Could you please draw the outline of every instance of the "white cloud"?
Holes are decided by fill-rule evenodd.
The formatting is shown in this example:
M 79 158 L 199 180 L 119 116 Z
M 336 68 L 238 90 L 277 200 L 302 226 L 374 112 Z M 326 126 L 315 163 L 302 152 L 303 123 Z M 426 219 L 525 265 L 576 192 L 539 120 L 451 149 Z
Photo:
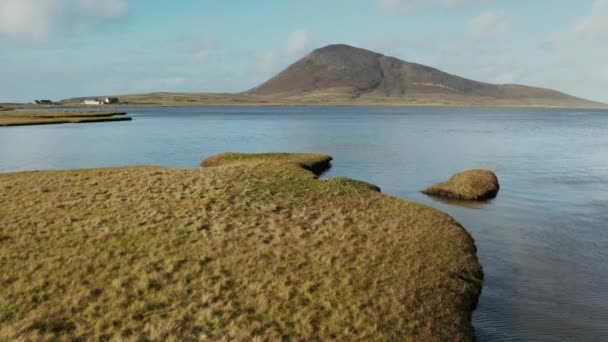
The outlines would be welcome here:
M 288 38 L 287 42 L 286 51 L 289 54 L 295 54 L 300 53 L 306 49 L 309 48 L 312 43 L 312 38 L 309 32 L 305 30 L 298 30 L 291 33 Z
M 258 53 L 256 59 L 252 61 L 250 68 L 251 72 L 260 78 L 265 78 L 292 63 L 293 63 L 295 58 L 299 58 L 303 53 L 308 51 L 313 44 L 313 37 L 307 30 L 300 29 L 290 33 L 284 47 L 277 50 Z M 260 82 L 259 78 L 256 82 Z
M 491 83 L 500 84 L 509 84 L 518 83 L 521 77 L 520 76 L 519 72 L 515 71 L 505 71 L 498 73 L 498 74 L 492 81 Z
M 276 63 L 276 57 L 273 53 L 269 52 L 271 53 L 266 53 L 258 56 L 257 69 L 258 72 L 265 74 L 269 73 L 273 71 Z
M 608 0 L 596 0 L 593 5 L 589 15 L 575 25 L 572 30 L 574 34 L 587 39 L 596 39 L 603 40 L 608 39 Z
M 169 77 L 156 80 L 159 89 L 165 89 L 174 90 L 185 84 L 188 80 L 184 77 L 180 77 L 176 76 L 177 77 Z
M 604 89 L 608 87 L 608 31 L 608 0 L 596 0 L 589 3 L 589 11 L 583 16 L 569 24 L 565 23 L 563 31 L 555 33 L 535 51 L 519 51 L 515 53 L 500 48 L 502 44 L 479 44 L 479 39 L 490 39 L 509 29 L 508 19 L 499 19 L 500 15 L 486 15 L 484 20 L 477 18 L 468 25 L 465 37 L 455 48 L 463 54 L 459 54 L 449 51 L 444 54 L 439 64 L 450 71 L 475 79 L 496 83 L 516 83 L 557 89 L 573 95 L 600 101 L 608 102 Z M 525 53 L 540 54 L 532 58 L 527 58 Z M 506 24 L 499 24 L 506 20 Z
M 114 18 L 121 17 L 127 14 L 129 10 L 128 0 L 76 0 L 76 6 L 80 8 L 81 11 L 91 15 L 109 18 Z
M 200 48 L 195 50 L 193 54 L 193 59 L 198 62 L 201 62 L 206 60 L 209 56 L 211 52 L 212 51 L 208 48 L 206 47 L 202 47 Z
M 179 53 L 192 60 L 192 61 L 200 63 L 208 60 L 213 55 L 217 54 L 220 49 L 218 46 L 219 42 L 215 36 L 204 33 L 194 32 L 189 32 L 189 33 L 160 43 L 156 42 L 152 45 L 157 46 L 160 44 L 164 46 L 167 45 L 174 45 Z
M 595 0 L 586 16 L 582 18 L 563 31 L 555 33 L 542 45 L 549 51 L 558 53 L 563 52 L 568 54 L 572 54 L 576 51 L 578 53 L 577 49 L 585 48 L 589 48 L 593 51 L 597 52 L 608 49 L 606 42 L 608 39 L 608 13 L 608 0 Z
M 608 0 L 595 0 L 588 15 L 578 22 L 568 31 L 565 34 L 562 38 L 575 40 L 576 41 L 599 41 L 605 44 L 605 43 L 608 38 Z
M 377 4 L 381 9 L 394 13 L 408 13 L 415 10 L 423 8 L 431 8 L 435 7 L 444 8 L 454 8 L 477 3 L 488 2 L 492 0 L 375 0 Z
M 54 10 L 54 0 L 41 0 L 37 1 L 19 0 L 0 0 L 0 35 L 19 36 L 24 35 L 33 40 L 38 41 L 47 37 L 51 24 L 51 14 Z
M 90 23 L 100 19 L 104 20 L 124 17 L 129 11 L 129 0 L 0 0 L 0 37 L 4 36 L 19 40 L 24 40 L 30 42 L 39 42 L 49 38 L 54 32 L 65 28 L 80 31 Z
M 601 69 L 601 73 L 605 80 L 608 81 L 608 64 L 604 65 Z
M 467 22 L 465 37 L 477 41 L 482 41 L 491 39 L 507 31 L 509 27 L 509 20 L 504 14 L 491 11 L 487 11 Z
M 555 75 L 559 75 L 559 81 L 567 82 L 568 86 L 578 95 L 587 96 L 591 98 L 608 102 L 604 89 L 608 88 L 608 67 L 605 62 L 608 55 L 608 19 L 608 0 L 594 0 L 587 14 L 579 20 L 571 24 L 569 28 L 552 36 L 545 45 L 548 56 L 545 64 L 549 67 L 553 67 L 556 71 Z M 552 80 L 553 84 L 557 80 Z

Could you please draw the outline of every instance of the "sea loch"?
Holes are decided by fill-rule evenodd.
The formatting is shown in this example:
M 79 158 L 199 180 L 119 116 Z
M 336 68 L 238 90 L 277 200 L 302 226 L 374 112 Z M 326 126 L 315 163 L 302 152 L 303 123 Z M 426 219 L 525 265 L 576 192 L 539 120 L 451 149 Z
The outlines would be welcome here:
M 157 165 L 194 169 L 204 157 L 225 151 L 254 152 L 280 151 L 325 153 L 334 157 L 333 167 L 322 177 L 342 176 L 364 180 L 379 186 L 384 193 L 432 206 L 450 214 L 464 226 L 475 239 L 485 276 L 482 295 L 474 317 L 477 339 L 483 341 L 552 340 L 598 341 L 608 339 L 608 252 L 608 229 L 608 111 L 577 110 L 451 108 L 291 107 L 258 107 L 226 108 L 129 108 L 132 122 L 4 128 L 0 130 L 0 172 L 46 169 L 65 169 L 131 165 Z M 469 204 L 434 201 L 418 191 L 459 171 L 476 167 L 493 169 L 500 179 L 501 189 L 497 198 L 487 203 Z

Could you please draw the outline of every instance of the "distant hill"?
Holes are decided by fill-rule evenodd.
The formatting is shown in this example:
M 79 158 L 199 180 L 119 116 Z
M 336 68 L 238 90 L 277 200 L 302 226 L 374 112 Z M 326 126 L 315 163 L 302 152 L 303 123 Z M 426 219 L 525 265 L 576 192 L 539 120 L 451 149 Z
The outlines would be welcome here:
M 328 46 L 315 50 L 263 84 L 243 93 L 250 96 L 278 97 L 314 101 L 338 101 L 350 98 L 362 102 L 397 104 L 417 102 L 431 104 L 495 105 L 502 106 L 555 106 L 592 107 L 603 106 L 603 104 L 582 99 L 552 90 L 519 85 L 500 85 L 478 82 L 457 76 L 423 65 L 407 62 L 371 51 L 342 44 Z
M 231 106 L 342 105 L 397 106 L 477 106 L 500 107 L 535 107 L 608 108 L 606 104 L 586 100 L 552 90 L 521 85 L 498 85 L 474 81 L 419 64 L 407 62 L 367 50 L 346 45 L 340 44 L 323 47 L 313 51 L 266 82 L 257 87 L 241 93 L 169 93 L 165 92 L 127 95 L 109 94 L 92 98 L 117 97 L 123 106 Z M 80 107 L 84 98 L 80 97 L 60 101 L 53 107 Z M 32 104 L 21 107 L 34 107 Z

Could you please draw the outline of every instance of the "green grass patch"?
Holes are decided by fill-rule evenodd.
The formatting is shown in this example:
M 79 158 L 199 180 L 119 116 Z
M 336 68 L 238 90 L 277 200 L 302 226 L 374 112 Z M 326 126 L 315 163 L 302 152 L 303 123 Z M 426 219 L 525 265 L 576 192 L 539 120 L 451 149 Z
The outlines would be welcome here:
M 422 191 L 424 193 L 428 195 L 463 200 L 484 200 L 494 198 L 497 194 L 499 190 L 498 178 L 491 170 L 476 169 L 455 174 L 446 182 L 434 185 Z
M 26 172 L 0 175 L 0 340 L 253 340 L 407 340 L 416 341 L 473 340 L 471 314 L 481 290 L 482 274 L 472 239 L 460 225 L 447 215 L 425 206 L 384 195 L 367 183 L 341 178 L 321 180 L 309 170 L 328 163 L 329 156 L 274 154 L 252 155 L 226 154 L 210 158 L 203 164 L 215 166 L 186 170 L 157 167 L 134 167 L 62 171 Z

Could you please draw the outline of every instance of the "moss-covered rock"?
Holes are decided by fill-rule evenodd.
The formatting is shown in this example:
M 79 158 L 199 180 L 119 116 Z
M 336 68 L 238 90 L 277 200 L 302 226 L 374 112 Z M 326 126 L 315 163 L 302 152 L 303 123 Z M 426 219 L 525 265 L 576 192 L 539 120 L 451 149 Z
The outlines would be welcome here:
M 422 191 L 425 194 L 433 196 L 464 200 L 480 201 L 495 198 L 499 190 L 499 184 L 497 176 L 492 171 L 483 169 L 474 169 L 453 175 L 447 182 L 436 184 Z

